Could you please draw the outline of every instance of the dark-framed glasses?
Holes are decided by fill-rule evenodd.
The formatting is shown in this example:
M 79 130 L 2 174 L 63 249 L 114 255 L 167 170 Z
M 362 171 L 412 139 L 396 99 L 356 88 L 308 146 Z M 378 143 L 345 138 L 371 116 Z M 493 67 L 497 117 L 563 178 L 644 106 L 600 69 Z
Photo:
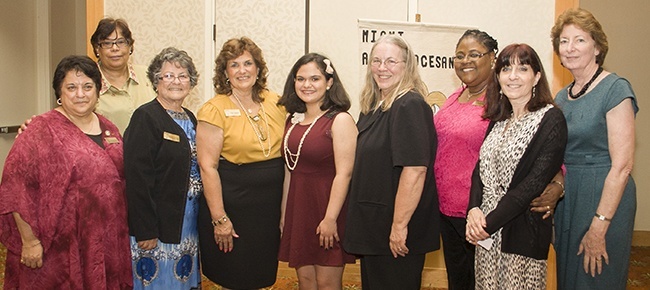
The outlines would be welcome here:
M 189 82 L 190 79 L 188 75 L 182 74 L 180 74 L 177 76 L 171 73 L 165 73 L 159 77 L 159 80 L 162 80 L 163 82 L 170 83 L 177 79 L 180 81 L 178 82 L 184 83 Z
M 488 54 L 489 52 L 484 53 L 474 52 L 470 52 L 470 53 L 466 55 L 462 53 L 459 53 L 454 56 L 454 60 L 457 61 L 461 61 L 465 59 L 466 58 L 470 61 L 475 61 Z
M 104 49 L 109 49 L 113 47 L 113 45 L 115 45 L 119 48 L 123 48 L 129 46 L 129 41 L 123 38 L 121 38 L 114 41 L 103 41 L 99 42 L 99 46 Z

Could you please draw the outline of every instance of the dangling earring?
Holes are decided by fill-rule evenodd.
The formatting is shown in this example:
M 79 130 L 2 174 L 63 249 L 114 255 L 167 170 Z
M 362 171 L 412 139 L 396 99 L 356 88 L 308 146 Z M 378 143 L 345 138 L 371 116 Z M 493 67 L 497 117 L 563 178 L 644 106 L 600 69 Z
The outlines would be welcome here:
M 503 96 L 502 90 L 500 90 L 499 93 L 499 100 L 502 100 Z
M 56 102 L 58 105 L 62 105 L 62 103 L 61 98 L 57 98 Z
M 226 84 L 229 84 L 229 78 L 226 78 Z
M 132 55 L 133 51 L 133 49 L 130 49 L 129 54 L 130 55 Z
M 535 88 L 537 87 L 533 87 L 532 92 L 532 98 L 535 98 L 536 94 L 535 96 Z

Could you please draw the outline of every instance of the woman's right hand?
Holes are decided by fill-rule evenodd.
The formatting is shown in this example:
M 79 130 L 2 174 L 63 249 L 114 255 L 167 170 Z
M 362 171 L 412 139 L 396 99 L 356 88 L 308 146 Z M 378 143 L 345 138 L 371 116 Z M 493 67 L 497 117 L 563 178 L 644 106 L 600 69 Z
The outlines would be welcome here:
M 219 249 L 225 253 L 231 252 L 234 246 L 233 239 L 240 237 L 236 233 L 233 226 L 232 222 L 229 218 L 228 220 L 222 223 L 217 224 L 214 228 L 214 238 L 216 243 L 219 247 Z
M 38 268 L 42 267 L 43 263 L 43 248 L 39 240 L 28 244 L 23 244 L 22 248 L 21 257 L 21 263 L 32 269 Z

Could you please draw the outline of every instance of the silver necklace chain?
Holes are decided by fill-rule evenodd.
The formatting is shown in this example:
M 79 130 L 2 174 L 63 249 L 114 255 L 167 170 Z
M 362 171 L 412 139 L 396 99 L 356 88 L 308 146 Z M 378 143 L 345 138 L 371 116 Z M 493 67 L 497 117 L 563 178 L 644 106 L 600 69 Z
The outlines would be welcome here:
M 470 99 L 475 96 L 479 95 L 483 92 L 484 92 L 487 87 L 487 83 L 485 86 L 478 91 L 474 93 L 473 93 L 469 90 L 469 86 L 467 89 L 468 95 L 466 102 L 469 102 Z
M 268 158 L 270 155 L 272 147 L 270 139 L 270 135 L 269 124 L 265 111 L 264 107 L 262 103 L 260 103 L 260 108 L 264 121 L 266 125 L 266 129 L 267 135 L 265 140 L 260 128 L 253 123 L 253 117 L 250 116 L 247 110 L 243 105 L 237 95 L 232 90 L 232 95 L 236 100 L 238 104 L 247 116 L 248 121 L 256 135 L 264 157 Z M 267 142 L 268 149 L 264 148 L 263 141 L 266 140 Z M 257 117 L 259 120 L 259 113 Z

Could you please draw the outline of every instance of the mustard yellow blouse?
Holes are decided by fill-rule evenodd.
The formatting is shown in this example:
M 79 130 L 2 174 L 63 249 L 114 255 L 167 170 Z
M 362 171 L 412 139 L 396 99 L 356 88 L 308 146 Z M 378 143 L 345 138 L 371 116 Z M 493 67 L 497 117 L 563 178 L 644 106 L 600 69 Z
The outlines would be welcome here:
M 284 107 L 276 105 L 280 96 L 273 92 L 267 91 L 263 91 L 260 96 L 265 99 L 262 104 L 268 122 L 269 130 L 269 140 L 260 141 L 250 122 L 245 112 L 235 103 L 230 100 L 229 96 L 219 94 L 208 101 L 198 110 L 197 119 L 203 121 L 223 129 L 224 138 L 221 156 L 230 162 L 238 164 L 258 162 L 272 159 L 280 157 L 286 114 Z M 266 130 L 264 123 L 265 119 L 260 108 L 259 112 L 261 119 L 257 122 Z M 265 152 L 269 156 L 265 157 Z

